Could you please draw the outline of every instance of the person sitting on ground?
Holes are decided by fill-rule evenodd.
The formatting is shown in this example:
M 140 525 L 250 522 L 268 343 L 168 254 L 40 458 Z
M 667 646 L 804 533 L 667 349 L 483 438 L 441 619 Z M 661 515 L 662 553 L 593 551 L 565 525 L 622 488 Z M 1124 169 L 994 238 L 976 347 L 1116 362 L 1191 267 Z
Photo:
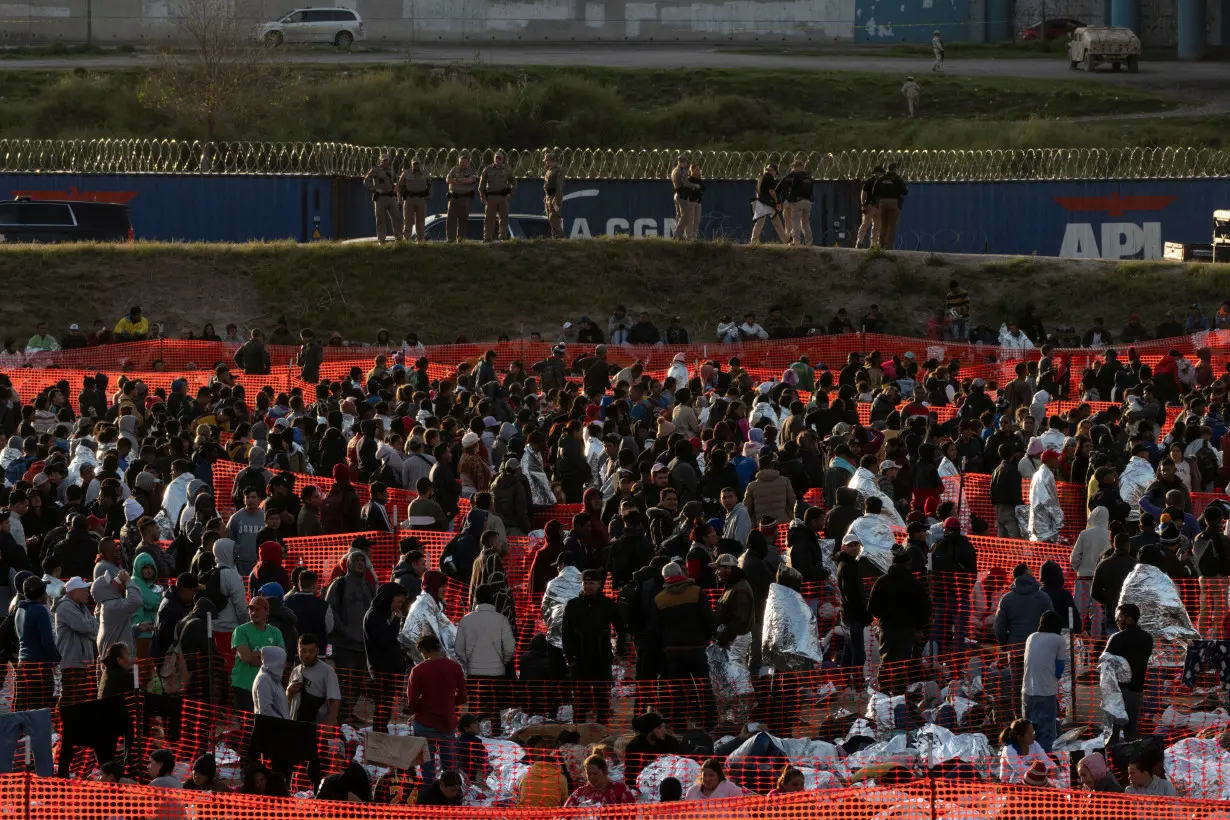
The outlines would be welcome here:
M 709 758 L 702 765 L 698 780 L 685 794 L 684 801 L 691 801 L 742 797 L 744 792 L 741 788 L 726 778 L 722 762 L 717 758 Z
M 1126 794 L 1171 797 L 1178 797 L 1175 786 L 1164 777 L 1163 762 L 1163 755 L 1160 749 L 1153 747 L 1146 747 L 1140 753 L 1128 766 L 1128 776 L 1129 784 L 1125 790 Z

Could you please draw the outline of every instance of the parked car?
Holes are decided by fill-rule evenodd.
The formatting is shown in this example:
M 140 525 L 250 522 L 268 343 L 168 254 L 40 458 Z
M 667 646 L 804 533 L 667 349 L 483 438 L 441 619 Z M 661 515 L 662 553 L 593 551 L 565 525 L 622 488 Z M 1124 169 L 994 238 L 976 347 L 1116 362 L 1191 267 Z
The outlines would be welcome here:
M 365 40 L 365 26 L 357 10 L 345 8 L 305 8 L 292 11 L 280 20 L 257 26 L 256 39 L 272 46 L 279 46 L 285 43 L 330 43 L 343 50 L 349 49 L 354 42 Z
M 1141 45 L 1139 38 L 1130 29 L 1122 27 L 1099 27 L 1090 26 L 1077 29 L 1068 45 L 1068 58 L 1072 69 L 1080 68 L 1089 73 L 1100 63 L 1110 63 L 1113 70 L 1118 71 L 1122 65 L 1126 63 L 1128 71 L 1133 73 L 1137 72 Z
M 31 200 L 25 196 L 11 201 L 0 202 L 0 243 L 116 242 L 132 241 L 134 237 L 127 205 L 97 202 L 48 200 Z
M 1056 40 L 1066 40 L 1069 34 L 1079 28 L 1086 26 L 1084 22 L 1071 18 L 1050 18 L 1045 21 L 1045 39 L 1049 41 Z M 1040 21 L 1022 30 L 1020 39 L 1033 41 L 1041 39 L 1044 24 Z
M 538 239 L 551 237 L 550 223 L 543 214 L 509 214 L 509 232 L 512 239 Z M 446 241 L 446 214 L 429 215 L 424 221 L 424 231 L 427 241 Z M 472 241 L 483 241 L 485 219 L 483 213 L 470 213 L 467 226 L 466 239 Z M 375 237 L 364 237 L 344 241 L 343 244 L 366 243 L 377 241 Z M 418 239 L 412 227 L 407 238 Z

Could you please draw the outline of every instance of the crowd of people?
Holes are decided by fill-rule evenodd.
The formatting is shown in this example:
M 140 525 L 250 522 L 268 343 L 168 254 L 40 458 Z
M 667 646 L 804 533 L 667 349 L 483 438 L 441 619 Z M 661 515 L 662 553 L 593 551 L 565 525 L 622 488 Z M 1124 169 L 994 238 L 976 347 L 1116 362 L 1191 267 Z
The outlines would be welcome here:
M 662 686 L 655 709 L 631 716 L 635 737 L 584 745 L 572 730 L 522 741 L 529 768 L 517 789 L 520 806 L 633 803 L 640 773 L 664 756 L 698 756 L 695 785 L 661 777 L 654 798 L 709 799 L 803 788 L 803 773 L 790 767 L 732 784 L 722 762 L 772 742 L 795 732 L 804 696 L 775 689 L 792 674 L 840 669 L 843 692 L 905 699 L 888 724 L 903 732 L 927 724 L 1002 737 L 1000 779 L 1033 785 L 1060 784 L 1065 764 L 1055 755 L 1069 630 L 1091 633 L 1125 664 L 1113 741 L 1138 742 L 1157 604 L 1128 595 L 1137 575 L 1195 583 L 1198 637 L 1224 638 L 1230 546 L 1221 505 L 1194 515 L 1193 495 L 1219 489 L 1230 478 L 1224 410 L 1230 375 L 1215 376 L 1206 350 L 1194 367 L 1175 351 L 1154 368 L 1108 349 L 1076 380 L 1048 342 L 1005 383 L 960 377 L 960 363 L 856 353 L 835 373 L 801 358 L 771 380 L 754 379 L 735 358 L 691 365 L 678 355 L 662 377 L 608 360 L 608 344 L 688 341 L 680 326 L 653 333 L 619 309 L 603 331 L 585 319 L 570 342 L 595 344 L 590 354 L 568 361 L 562 344 L 536 364 L 500 363 L 494 351 L 432 379 L 427 358 L 382 353 L 338 382 L 320 378 L 316 336 L 279 325 L 268 342 L 300 339 L 302 376 L 315 390 L 244 390 L 230 372 L 269 373 L 258 329 L 194 396 L 178 381 L 167 391 L 120 374 L 114 386 L 93 376 L 73 403 L 67 382 L 22 396 L 0 375 L 0 610 L 0 650 L 11 664 L 12 711 L 22 712 L 125 693 L 142 681 L 177 679 L 186 697 L 268 717 L 385 732 L 402 722 L 429 747 L 428 761 L 406 776 L 419 803 L 455 805 L 486 766 L 482 735 L 503 733 L 506 713 L 612 726 L 613 693 L 624 681 Z M 994 532 L 1060 548 L 1070 561 L 986 567 L 970 537 Z M 957 717 L 958 664 L 944 661 L 987 646 L 1008 650 L 983 673 L 984 701 Z M 351 544 L 328 574 L 288 564 L 287 538 L 344 535 Z M 1174 794 L 1151 745 L 1122 772 L 1128 793 Z M 1072 545 L 1063 544 L 1057 481 L 1081 485 L 1089 523 Z M 317 783 L 318 798 L 390 796 L 354 766 Z M 945 489 L 971 476 L 988 475 L 995 521 L 983 520 Z M 753 314 L 717 333 L 725 341 L 796 335 L 777 308 L 761 327 Z M 970 338 L 968 296 L 952 282 L 942 336 Z M 1087 788 L 1118 790 L 1105 758 L 1089 754 L 1079 771 Z M 1073 383 L 1116 406 L 1048 411 Z M 209 754 L 195 761 L 185 788 L 226 789 Z M 850 757 L 876 740 L 852 729 L 854 714 L 831 739 Z M 371 533 L 388 534 L 401 548 L 394 568 L 373 563 Z M 174 754 L 160 750 L 142 780 L 173 787 Z M 246 793 L 286 793 L 277 774 L 254 765 Z M 115 340 L 142 338 L 149 322 L 135 307 L 114 331 Z M 215 492 L 217 463 L 243 464 L 226 496 Z M 449 585 L 463 589 L 464 615 L 455 625 L 445 612 Z M 558 504 L 581 505 L 570 521 L 536 524 Z M 390 507 L 389 492 L 411 492 L 403 520 Z M 27 347 L 50 351 L 57 343 L 41 326 Z M 1112 340 L 1099 321 L 1089 345 L 1102 352 Z M 437 532 L 447 541 L 433 568 L 428 542 Z M 331 478 L 326 489 L 296 479 L 306 474 Z M 1183 408 L 1170 429 L 1163 429 L 1168 405 Z M 1013 322 L 1011 333 L 1041 334 L 1041 328 Z M 859 423 L 858 405 L 870 404 L 870 424 Z

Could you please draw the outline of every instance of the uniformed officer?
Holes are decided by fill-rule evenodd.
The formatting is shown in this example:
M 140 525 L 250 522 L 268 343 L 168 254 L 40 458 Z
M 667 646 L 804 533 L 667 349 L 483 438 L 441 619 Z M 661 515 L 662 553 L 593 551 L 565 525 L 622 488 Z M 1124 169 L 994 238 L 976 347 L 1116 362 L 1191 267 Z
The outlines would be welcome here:
M 509 217 L 508 199 L 515 190 L 515 178 L 505 163 L 505 155 L 503 151 L 497 151 L 494 157 L 494 162 L 483 169 L 479 182 L 479 194 L 484 206 L 484 241 L 492 241 L 496 236 L 497 220 L 499 229 L 498 238 L 506 241 L 509 237 L 508 221 Z
M 460 242 L 466 239 L 468 228 L 468 219 L 478 179 L 475 169 L 470 165 L 469 157 L 463 153 L 458 159 L 458 164 L 451 169 L 446 177 L 446 182 L 448 189 L 448 205 L 446 219 L 446 237 L 448 242 Z
M 879 207 L 875 197 L 875 188 L 879 178 L 886 172 L 882 166 L 877 165 L 873 170 L 871 176 L 861 184 L 860 203 L 862 219 L 856 235 L 855 248 L 862 247 L 864 239 L 867 239 L 868 247 L 878 242 Z
M 408 235 L 410 225 L 414 226 L 416 239 L 420 243 L 426 242 L 424 224 L 430 192 L 431 182 L 430 175 L 424 171 L 419 157 L 413 157 L 409 169 L 404 169 L 398 180 L 397 193 L 401 201 L 404 224 Z
M 396 187 L 395 178 L 390 167 L 391 157 L 388 153 L 381 156 L 380 164 L 372 168 L 364 179 L 364 184 L 373 194 L 374 209 L 378 242 L 382 244 L 386 241 L 386 217 L 391 226 L 394 237 L 399 240 L 403 238 L 403 222 L 396 206 Z
M 560 239 L 564 238 L 564 234 L 562 218 L 562 209 L 564 178 L 564 173 L 555 154 L 549 151 L 544 153 L 544 210 L 550 225 L 553 238 Z
M 878 178 L 874 187 L 874 192 L 878 209 L 879 245 L 881 249 L 890 250 L 894 247 L 896 227 L 898 222 L 902 202 L 909 189 L 902 177 L 898 174 L 896 163 L 890 163 L 885 173 Z
M 784 196 L 786 204 L 786 227 L 791 243 L 797 245 L 802 244 L 811 245 L 813 241 L 811 221 L 814 181 L 806 169 L 806 162 L 801 158 L 796 158 L 790 173 L 784 176 L 778 187 L 779 202 Z
M 696 226 L 693 222 L 695 211 L 692 207 L 691 196 L 696 187 L 689 179 L 690 163 L 690 155 L 681 153 L 678 158 L 678 163 L 671 175 L 671 180 L 674 192 L 674 200 L 676 219 L 674 238 L 678 240 L 696 240 Z
M 767 164 L 756 185 L 756 198 L 752 201 L 753 213 L 753 222 L 749 245 L 756 245 L 760 243 L 762 233 L 766 222 L 771 224 L 780 242 L 786 241 L 785 229 L 780 215 L 776 189 L 778 177 L 778 170 L 776 164 Z

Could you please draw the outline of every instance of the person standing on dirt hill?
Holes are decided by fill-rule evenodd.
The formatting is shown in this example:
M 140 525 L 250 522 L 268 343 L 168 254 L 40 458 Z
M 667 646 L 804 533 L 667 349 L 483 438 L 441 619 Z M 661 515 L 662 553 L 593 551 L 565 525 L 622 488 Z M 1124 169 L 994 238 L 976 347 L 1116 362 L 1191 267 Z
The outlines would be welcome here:
M 697 187 L 689 179 L 690 163 L 690 155 L 681 153 L 678 158 L 678 163 L 671 175 L 671 180 L 674 192 L 674 200 L 676 219 L 674 238 L 678 240 L 694 240 L 696 236 L 696 227 L 692 222 L 693 211 L 691 207 L 691 197 Z
M 553 239 L 564 239 L 564 234 L 562 216 L 562 209 L 564 181 L 564 173 L 556 155 L 552 152 L 545 152 L 544 157 L 544 211 L 550 225 Z
M 932 70 L 940 73 L 943 69 L 945 50 L 940 31 L 934 29 L 931 43 L 935 60 L 933 64 Z
M 448 242 L 464 242 L 467 235 L 469 214 L 478 180 L 475 170 L 471 167 L 468 155 L 460 154 L 458 158 L 458 164 L 451 169 L 446 177 L 446 183 L 448 187 L 448 204 L 446 220 L 446 238 Z
M 420 157 L 412 157 L 410 168 L 404 169 L 397 182 L 397 194 L 401 202 L 404 233 L 408 233 L 409 227 L 413 224 L 415 231 L 415 238 L 418 243 L 426 242 L 424 225 L 431 186 L 431 175 L 423 170 Z
M 879 246 L 886 251 L 894 248 L 896 228 L 900 213 L 902 201 L 908 192 L 908 187 L 897 172 L 895 163 L 889 163 L 886 173 L 877 180 L 874 191 L 879 211 Z
M 390 167 L 391 157 L 388 153 L 381 155 L 380 163 L 371 169 L 362 182 L 373 194 L 374 212 L 376 223 L 377 239 L 382 245 L 386 240 L 386 217 L 396 239 L 400 240 L 403 236 L 403 228 L 401 216 L 396 207 L 396 185 L 394 176 Z
M 908 112 L 908 116 L 912 119 L 915 115 L 915 110 L 919 104 L 921 88 L 912 75 L 906 77 L 906 81 L 902 86 L 901 91 L 907 102 Z
M 877 225 L 879 212 L 874 193 L 875 186 L 879 179 L 884 173 L 884 167 L 876 166 L 873 170 L 871 176 L 862 183 L 860 198 L 862 213 L 862 219 L 856 237 L 855 248 L 861 247 L 865 238 L 868 243 L 868 247 L 878 239 Z
M 497 151 L 494 156 L 493 164 L 486 166 L 481 173 L 479 181 L 479 195 L 484 207 L 484 241 L 489 242 L 494 239 L 505 240 L 510 238 L 508 221 L 509 217 L 508 200 L 516 188 L 515 177 L 505 163 L 506 158 L 503 151 Z M 498 221 L 498 235 L 495 233 Z
M 249 375 L 269 375 L 271 364 L 269 352 L 264 342 L 263 332 L 257 328 L 253 328 L 250 333 L 250 338 L 234 355 L 234 363 Z

